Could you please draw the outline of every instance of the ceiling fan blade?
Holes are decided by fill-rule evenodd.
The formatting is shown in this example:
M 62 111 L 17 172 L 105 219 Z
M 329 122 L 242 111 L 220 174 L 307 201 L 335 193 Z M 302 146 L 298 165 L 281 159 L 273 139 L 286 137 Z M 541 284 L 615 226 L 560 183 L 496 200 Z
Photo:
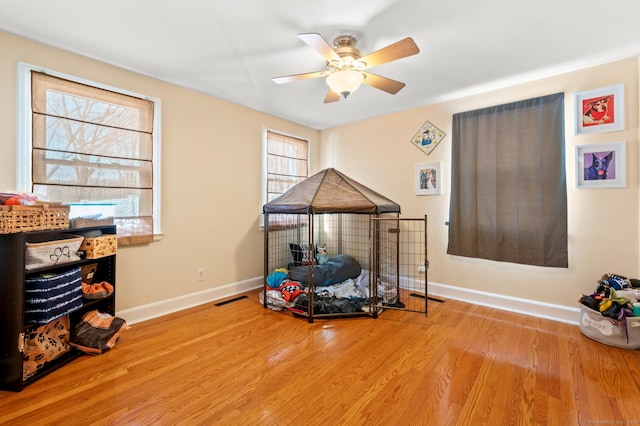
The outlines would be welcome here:
M 275 83 L 280 84 L 301 80 L 323 77 L 329 74 L 329 71 L 325 70 L 324 71 L 320 71 L 298 74 L 271 78 Z
M 340 97 L 340 95 L 336 93 L 331 90 L 329 90 L 325 98 L 324 103 L 330 103 L 339 101 Z
M 391 94 L 395 94 L 405 87 L 405 83 L 394 80 L 374 74 L 366 72 L 364 72 L 365 78 L 362 82 L 368 85 Z
M 332 47 L 321 35 L 317 33 L 302 33 L 297 35 L 301 40 L 311 47 L 319 53 L 329 62 L 333 60 L 340 61 L 340 57 L 335 51 Z
M 379 65 L 417 54 L 420 50 L 412 38 L 408 37 L 369 54 L 361 58 L 361 61 L 365 62 L 367 68 L 373 67 Z

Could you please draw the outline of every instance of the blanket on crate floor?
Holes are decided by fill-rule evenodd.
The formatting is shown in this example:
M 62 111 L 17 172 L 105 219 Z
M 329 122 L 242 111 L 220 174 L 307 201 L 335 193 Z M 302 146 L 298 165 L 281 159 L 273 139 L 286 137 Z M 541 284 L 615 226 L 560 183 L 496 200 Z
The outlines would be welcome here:
M 342 313 L 357 312 L 367 308 L 370 296 L 369 291 L 369 270 L 363 268 L 356 278 L 350 278 L 338 283 L 324 286 L 314 287 L 314 313 Z M 308 286 L 296 281 L 290 280 L 281 268 L 278 272 L 280 277 L 276 282 L 270 276 L 267 280 L 268 288 L 266 295 L 267 305 L 274 310 L 292 309 L 308 312 Z M 378 279 L 378 298 L 385 306 L 395 303 L 398 297 L 397 286 Z M 260 297 L 263 303 L 265 295 L 261 292 Z

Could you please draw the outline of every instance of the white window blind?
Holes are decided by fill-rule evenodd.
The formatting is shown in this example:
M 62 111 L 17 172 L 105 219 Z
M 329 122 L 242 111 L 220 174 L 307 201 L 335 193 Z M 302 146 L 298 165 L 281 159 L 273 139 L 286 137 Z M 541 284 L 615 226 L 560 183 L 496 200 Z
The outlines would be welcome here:
M 266 202 L 269 202 L 285 192 L 296 184 L 305 180 L 308 176 L 308 141 L 295 137 L 282 134 L 267 130 L 266 143 Z
M 46 195 L 47 199 L 67 203 L 114 203 L 119 245 L 147 243 L 153 241 L 153 157 L 154 102 L 148 100 L 91 86 L 38 72 L 31 72 L 32 130 L 32 177 L 33 192 Z

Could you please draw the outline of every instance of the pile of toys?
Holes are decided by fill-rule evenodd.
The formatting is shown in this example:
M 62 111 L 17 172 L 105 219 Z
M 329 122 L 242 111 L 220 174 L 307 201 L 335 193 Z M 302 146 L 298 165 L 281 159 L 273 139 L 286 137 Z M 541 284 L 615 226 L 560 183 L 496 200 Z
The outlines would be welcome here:
M 609 345 L 633 349 L 640 349 L 640 281 L 636 279 L 631 279 L 615 274 L 606 274 L 598 281 L 595 293 L 580 297 L 581 311 L 580 327 L 583 334 L 593 339 Z
M 36 204 L 38 200 L 37 196 L 34 194 L 21 193 L 7 192 L 0 192 L 0 205 L 17 205 L 32 206 Z

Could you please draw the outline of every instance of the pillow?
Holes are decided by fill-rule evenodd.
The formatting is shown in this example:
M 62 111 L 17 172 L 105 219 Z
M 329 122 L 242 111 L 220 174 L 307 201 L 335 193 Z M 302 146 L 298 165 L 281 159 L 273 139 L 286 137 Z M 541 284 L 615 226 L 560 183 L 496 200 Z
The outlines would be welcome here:
M 309 265 L 312 261 L 315 265 L 315 250 L 312 250 L 312 259 L 310 263 L 308 256 L 309 254 L 309 244 L 304 244 L 289 243 L 294 263 L 294 266 L 298 266 Z
M 358 261 L 354 258 L 345 254 L 340 254 L 331 258 L 325 263 L 314 267 L 313 272 L 314 282 L 316 286 L 325 286 L 335 284 L 350 278 L 355 278 L 359 276 L 361 272 L 361 266 Z M 306 286 L 308 283 L 308 268 L 294 268 L 289 271 L 289 279 L 300 282 Z
M 110 350 L 116 343 L 119 339 L 122 332 L 128 328 L 124 319 L 94 310 L 84 314 L 80 322 L 76 324 L 69 338 L 69 344 L 73 347 L 85 353 L 93 355 L 101 354 Z

